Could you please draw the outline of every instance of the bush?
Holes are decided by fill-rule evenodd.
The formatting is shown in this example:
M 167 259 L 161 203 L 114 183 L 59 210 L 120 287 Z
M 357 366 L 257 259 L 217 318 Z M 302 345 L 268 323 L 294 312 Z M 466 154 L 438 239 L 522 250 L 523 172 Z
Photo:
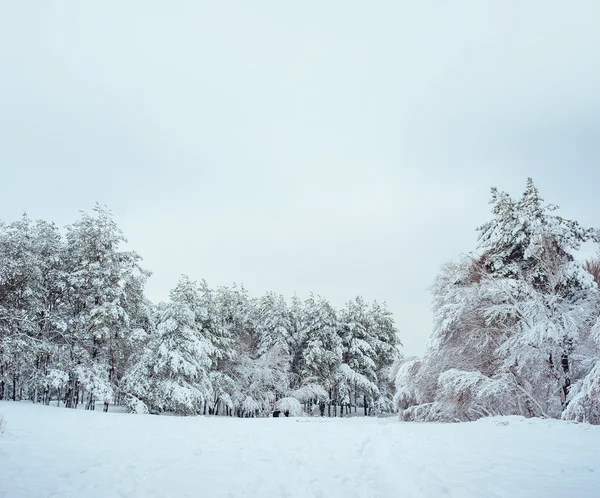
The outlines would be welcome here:
M 0 433 L 3 433 L 6 427 L 6 424 L 4 418 L 2 414 L 0 414 Z
M 290 415 L 294 417 L 303 415 L 302 407 L 300 403 L 296 398 L 291 397 L 287 397 L 279 400 L 276 404 L 276 408 L 280 409 L 283 413 L 284 411 L 289 410 Z
M 126 399 L 125 404 L 129 412 L 135 414 L 148 414 L 149 410 L 146 404 L 141 400 L 133 396 L 131 396 Z

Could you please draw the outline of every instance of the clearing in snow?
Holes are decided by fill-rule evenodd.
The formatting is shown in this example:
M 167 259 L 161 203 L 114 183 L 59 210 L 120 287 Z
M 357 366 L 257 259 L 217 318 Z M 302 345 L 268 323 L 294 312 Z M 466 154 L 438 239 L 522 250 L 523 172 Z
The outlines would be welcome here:
M 314 418 L 244 419 L 221 417 L 175 417 L 92 412 L 14 402 L 0 402 L 0 411 L 6 420 L 6 430 L 0 437 L 0 498 L 99 497 L 224 497 L 281 498 L 285 497 L 370 498 L 452 497 L 459 498 L 511 497 L 546 498 L 569 496 L 583 498 L 599 496 L 600 472 L 600 427 L 558 421 L 512 417 L 484 419 L 471 423 L 449 424 L 427 423 L 403 423 L 395 419 L 358 418 L 342 419 Z

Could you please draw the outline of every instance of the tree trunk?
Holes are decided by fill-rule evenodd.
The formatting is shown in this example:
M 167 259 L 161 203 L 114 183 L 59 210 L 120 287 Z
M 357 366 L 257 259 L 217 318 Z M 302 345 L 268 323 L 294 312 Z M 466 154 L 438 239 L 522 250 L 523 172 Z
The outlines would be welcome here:
M 68 408 L 73 408 L 73 388 L 74 390 L 73 383 L 73 379 L 70 377 L 68 381 L 67 387 L 65 395 L 65 406 Z
M 570 377 L 570 372 L 569 359 L 568 354 L 564 353 L 561 358 L 561 363 L 565 376 L 562 388 L 563 392 L 563 410 L 568 404 L 568 396 L 570 389 L 571 384 Z
M 5 396 L 5 382 L 3 379 L 4 369 L 3 365 L 0 365 L 0 378 L 2 378 L 2 380 L 0 380 L 0 400 L 4 400 Z
M 12 395 L 13 401 L 16 401 L 16 394 L 17 390 L 16 386 L 17 382 L 17 378 L 16 374 L 13 374 L 13 397 Z
M 74 394 L 74 398 L 73 407 L 74 408 L 76 409 L 79 402 L 79 384 L 78 380 L 75 380 Z
M 365 394 L 363 399 L 364 407 L 364 414 L 366 417 L 368 413 L 367 410 L 367 399 Z

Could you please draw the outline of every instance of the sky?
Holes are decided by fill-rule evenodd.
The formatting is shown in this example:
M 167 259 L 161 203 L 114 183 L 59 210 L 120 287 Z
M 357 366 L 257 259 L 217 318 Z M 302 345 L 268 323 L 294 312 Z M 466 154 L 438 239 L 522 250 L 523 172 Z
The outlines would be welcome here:
M 132 247 L 144 257 L 144 266 L 153 272 L 146 291 L 152 301 L 164 300 L 182 273 L 215 286 L 242 283 L 254 297 L 268 291 L 305 298 L 313 291 L 340 306 L 357 295 L 387 303 L 394 316 L 406 354 L 422 354 L 433 325 L 429 288 L 443 262 L 477 249 L 476 227 L 488 220 L 491 186 L 519 195 L 531 175 L 546 200 L 562 207 L 560 213 L 587 226 L 599 226 L 600 198 L 600 4 L 594 1 L 411 1 L 260 1 L 155 1 L 51 2 L 3 2 L 0 19 L 0 219 L 9 223 L 24 213 L 65 226 L 99 202 L 109 207 Z

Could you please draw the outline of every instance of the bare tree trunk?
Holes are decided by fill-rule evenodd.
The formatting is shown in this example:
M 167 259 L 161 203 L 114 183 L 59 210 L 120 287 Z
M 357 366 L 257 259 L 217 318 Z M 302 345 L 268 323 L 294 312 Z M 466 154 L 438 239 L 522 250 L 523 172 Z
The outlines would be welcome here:
M 3 379 L 4 369 L 3 365 L 0 365 L 0 378 L 2 378 L 2 380 L 0 380 L 0 400 L 4 400 L 5 396 L 5 382 Z
M 562 388 L 563 392 L 563 409 L 567 407 L 568 403 L 568 396 L 571 386 L 570 373 L 569 356 L 564 352 L 561 358 L 561 363 L 565 376 Z
M 92 410 L 93 404 L 93 396 L 91 392 L 89 395 L 88 402 L 85 409 L 88 410 Z
M 65 396 L 65 406 L 68 408 L 73 408 L 73 389 L 74 389 L 73 385 L 74 383 L 72 378 L 70 375 L 68 382 L 66 391 Z
M 13 401 L 16 401 L 17 383 L 17 378 L 16 374 L 13 374 L 13 397 L 12 395 Z
M 75 380 L 74 395 L 74 404 L 73 408 L 77 408 L 79 401 L 79 383 L 77 379 Z
M 364 407 L 364 414 L 366 417 L 368 413 L 367 410 L 367 399 L 365 394 L 363 399 Z

